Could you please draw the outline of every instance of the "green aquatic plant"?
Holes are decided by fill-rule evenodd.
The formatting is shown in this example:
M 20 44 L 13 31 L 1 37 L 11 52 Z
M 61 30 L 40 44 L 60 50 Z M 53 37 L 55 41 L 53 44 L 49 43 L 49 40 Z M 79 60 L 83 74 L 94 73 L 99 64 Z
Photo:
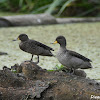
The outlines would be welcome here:
M 57 64 L 53 69 L 49 70 L 46 70 L 51 72 L 54 71 L 62 71 L 67 73 L 71 70 L 69 70 L 65 67 L 63 65 L 59 65 Z
M 47 71 L 59 71 L 64 69 L 64 66 L 62 65 L 59 66 L 58 64 L 52 69 Z
M 56 70 L 61 70 L 65 67 L 63 65 L 59 65 L 61 66 L 57 65 L 53 68 Z
M 85 16 L 100 16 L 100 11 L 99 13 L 100 5 L 100 0 L 0 0 L 0 11 L 8 12 L 21 13 L 30 13 L 34 14 L 41 13 L 47 13 L 59 16 L 73 16 L 78 17 L 82 16 L 80 17 Z
M 69 0 L 65 2 L 61 8 L 57 15 L 60 16 L 63 11 L 64 11 L 66 7 L 70 6 L 72 2 L 76 1 L 74 0 Z
M 17 71 L 13 69 L 10 70 L 12 71 L 10 72 L 17 73 Z

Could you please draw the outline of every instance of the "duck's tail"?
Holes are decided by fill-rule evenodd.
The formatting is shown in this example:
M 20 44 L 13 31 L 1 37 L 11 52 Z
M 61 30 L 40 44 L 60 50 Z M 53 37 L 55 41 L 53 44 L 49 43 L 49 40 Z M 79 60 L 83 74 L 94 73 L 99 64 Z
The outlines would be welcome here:
M 87 63 L 89 64 L 87 64 L 83 67 L 80 69 L 86 69 L 93 68 L 90 62 Z

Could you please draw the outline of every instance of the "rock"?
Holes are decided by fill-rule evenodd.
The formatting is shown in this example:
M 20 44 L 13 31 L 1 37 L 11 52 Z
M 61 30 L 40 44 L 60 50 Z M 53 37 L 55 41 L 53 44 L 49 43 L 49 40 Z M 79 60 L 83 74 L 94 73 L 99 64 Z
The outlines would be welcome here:
M 91 22 L 100 22 L 100 18 L 98 17 L 99 18 L 95 17 L 97 18 L 93 17 L 95 18 L 56 18 L 56 19 L 59 25 L 60 24 L 73 23 L 78 23 Z
M 23 78 L 19 77 L 14 73 L 12 73 L 10 69 L 6 67 L 3 67 L 3 70 L 0 70 L 0 86 L 3 87 L 7 87 L 14 86 L 14 87 L 18 86 L 19 87 L 23 85 L 25 81 Z
M 39 80 L 38 79 L 35 83 L 35 87 L 33 88 L 29 88 L 27 94 L 31 96 L 31 98 L 41 98 L 41 94 L 48 88 L 49 88 L 49 83 L 44 82 Z
M 0 55 L 8 55 L 8 53 L 4 52 L 0 52 Z
M 55 18 L 51 15 L 47 14 L 40 14 L 32 15 L 34 14 L 31 14 L 27 15 L 22 15 L 10 16 L 6 16 L 0 17 L 0 23 L 1 21 L 0 25 L 1 27 L 14 26 L 24 26 L 39 25 L 46 25 L 53 24 L 57 24 L 57 22 Z
M 24 62 L 20 64 L 21 69 L 22 67 L 22 72 L 26 77 L 27 78 L 32 79 L 36 79 L 36 78 L 39 72 L 40 73 L 43 71 L 42 68 L 37 65 L 33 62 L 29 63 L 31 62 Z
M 21 73 L 22 71 L 22 67 L 18 64 L 13 65 L 15 66 L 11 66 L 11 70 L 17 72 L 17 73 Z
M 92 18 L 56 18 L 51 15 L 47 14 L 29 14 L 27 15 L 23 15 L 9 16 L 4 16 L 0 17 L 0 27 L 4 27 L 15 26 L 26 26 L 39 25 L 43 25 L 56 24 L 60 24 L 73 23 L 77 23 L 92 22 L 100 22 L 100 18 L 99 17 L 97 18 L 98 17 L 94 18 L 96 17 Z
M 73 73 L 73 70 L 66 68 L 68 67 L 63 67 L 62 70 L 63 72 L 74 75 L 82 77 L 86 77 L 88 75 L 82 70 L 75 69 Z
M 0 27 L 8 27 L 13 25 L 7 20 L 2 18 L 1 20 L 0 18 Z
M 88 78 L 81 76 L 80 77 L 75 75 L 71 75 L 62 71 L 56 71 L 50 72 L 41 68 L 41 67 L 32 62 L 24 62 L 19 65 L 20 66 L 22 67 L 22 70 L 20 74 L 24 74 L 19 76 L 21 77 L 18 77 L 18 75 L 16 75 L 20 73 L 12 73 L 11 70 L 5 67 L 4 70 L 0 70 L 0 91 L 2 94 L 1 98 L 4 100 L 90 100 L 91 95 L 94 95 L 99 96 L 100 94 L 100 83 Z M 78 73 L 80 72 L 85 73 L 79 70 L 75 72 Z M 24 80 L 24 75 L 27 78 L 25 79 Z
M 86 73 L 82 70 L 75 70 L 74 72 L 74 76 L 75 75 L 83 77 L 86 77 Z

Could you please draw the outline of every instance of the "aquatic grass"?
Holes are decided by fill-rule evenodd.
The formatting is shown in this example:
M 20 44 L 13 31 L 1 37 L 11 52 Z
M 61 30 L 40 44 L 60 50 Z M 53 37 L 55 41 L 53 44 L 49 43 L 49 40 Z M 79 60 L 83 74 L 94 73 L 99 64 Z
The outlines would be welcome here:
M 65 8 L 71 6 L 71 3 L 75 1 L 76 0 L 70 0 L 66 1 L 60 9 L 60 10 L 57 15 L 58 16 L 60 16 L 62 12 L 63 12 Z
M 98 0 L 0 0 L 0 11 L 14 12 L 16 15 L 16 12 L 25 13 L 33 13 L 31 14 L 38 13 L 47 13 L 52 14 L 56 16 L 58 15 L 59 16 L 63 16 L 61 17 L 68 16 L 100 16 L 100 11 L 99 13 L 100 5 L 100 1 Z
M 12 69 L 10 70 L 14 73 L 17 73 L 17 71 Z
M 100 8 L 100 4 L 99 6 L 97 6 L 86 11 L 81 13 L 81 14 L 76 15 L 76 17 L 81 17 L 86 15 Z M 99 12 L 99 14 L 100 14 L 100 13 Z
M 61 70 L 65 67 L 62 65 L 59 66 L 58 64 L 52 69 L 57 70 Z
M 50 6 L 45 12 L 45 13 L 52 14 L 55 8 L 63 2 L 65 0 L 54 0 Z
M 39 8 L 34 11 L 30 12 L 34 14 L 42 11 L 46 9 L 51 5 L 49 4 L 44 6 L 43 6 Z
M 54 71 L 56 70 L 51 69 L 53 70 L 48 69 L 47 71 L 51 72 Z
M 46 70 L 51 72 L 54 71 L 60 71 L 64 69 L 64 66 L 63 65 L 59 65 L 57 64 L 53 69 L 49 70 Z

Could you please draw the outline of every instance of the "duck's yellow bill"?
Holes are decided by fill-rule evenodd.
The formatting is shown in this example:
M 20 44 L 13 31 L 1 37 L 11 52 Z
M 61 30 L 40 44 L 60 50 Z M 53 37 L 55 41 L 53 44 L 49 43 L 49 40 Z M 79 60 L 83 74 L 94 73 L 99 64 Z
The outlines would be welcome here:
M 17 40 L 20 40 L 18 36 Z
M 57 44 L 59 42 L 56 41 L 52 44 Z

